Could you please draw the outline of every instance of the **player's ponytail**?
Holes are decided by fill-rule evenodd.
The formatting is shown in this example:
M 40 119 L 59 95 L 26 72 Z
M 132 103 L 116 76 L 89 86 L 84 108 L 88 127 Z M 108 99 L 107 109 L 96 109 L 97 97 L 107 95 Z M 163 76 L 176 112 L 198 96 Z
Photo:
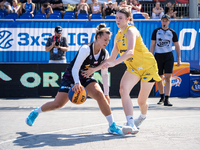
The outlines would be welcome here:
M 104 33 L 111 35 L 111 33 L 109 29 L 111 28 L 106 28 L 106 24 L 104 23 L 102 23 L 98 25 L 96 29 L 95 41 L 96 39 L 97 41 L 97 37 L 99 34 L 100 38 Z

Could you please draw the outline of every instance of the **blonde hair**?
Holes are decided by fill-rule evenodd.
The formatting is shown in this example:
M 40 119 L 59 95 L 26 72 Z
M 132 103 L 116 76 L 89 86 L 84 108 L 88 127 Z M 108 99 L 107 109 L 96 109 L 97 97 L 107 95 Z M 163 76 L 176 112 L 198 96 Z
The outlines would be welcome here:
M 96 29 L 95 40 L 97 40 L 97 36 L 99 35 L 100 37 L 105 33 L 111 35 L 111 33 L 109 29 L 111 28 L 106 28 L 106 24 L 104 23 L 102 23 L 98 25 Z

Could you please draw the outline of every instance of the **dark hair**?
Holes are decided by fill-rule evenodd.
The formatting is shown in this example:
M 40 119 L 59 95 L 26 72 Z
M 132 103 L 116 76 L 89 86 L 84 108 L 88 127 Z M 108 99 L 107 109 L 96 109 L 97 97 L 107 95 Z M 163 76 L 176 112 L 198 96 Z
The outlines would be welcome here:
M 97 36 L 99 35 L 100 37 L 105 33 L 110 35 L 111 33 L 109 29 L 110 28 L 106 28 L 106 24 L 102 23 L 97 26 L 96 31 L 95 40 L 97 40 Z
M 118 12 L 125 14 L 127 18 L 130 17 L 130 21 L 133 21 L 132 15 L 131 11 L 127 8 L 122 8 L 117 11 Z
M 48 8 L 46 7 L 50 4 L 48 3 L 44 3 L 42 4 L 44 8 Z

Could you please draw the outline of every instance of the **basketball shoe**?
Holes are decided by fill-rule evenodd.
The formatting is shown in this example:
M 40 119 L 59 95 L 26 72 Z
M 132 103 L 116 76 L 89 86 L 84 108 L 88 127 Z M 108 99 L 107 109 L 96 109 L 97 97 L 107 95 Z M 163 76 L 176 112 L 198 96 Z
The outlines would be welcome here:
M 26 124 L 30 126 L 32 126 L 34 122 L 38 115 L 38 112 L 36 112 L 33 110 L 26 119 Z
M 123 133 L 121 127 L 115 124 L 117 123 L 113 122 L 111 126 L 108 128 L 108 132 L 116 135 L 123 135 Z
M 138 118 L 134 120 L 134 123 L 136 127 L 140 126 L 142 122 L 147 118 L 145 117 L 146 118 L 142 118 L 140 115 Z
M 129 133 L 133 134 L 137 134 L 139 131 L 137 128 L 134 124 L 130 124 L 126 123 L 125 126 L 123 126 L 122 130 L 124 134 L 131 134 Z

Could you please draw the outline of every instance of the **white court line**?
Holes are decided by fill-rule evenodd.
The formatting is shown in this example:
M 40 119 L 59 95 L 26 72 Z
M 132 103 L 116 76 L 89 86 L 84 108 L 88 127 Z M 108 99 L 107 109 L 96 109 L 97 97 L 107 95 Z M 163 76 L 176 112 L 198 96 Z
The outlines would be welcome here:
M 69 130 L 74 130 L 82 128 L 87 128 L 92 127 L 96 126 L 94 127 L 105 125 L 107 125 L 107 123 L 102 123 L 104 124 L 98 124 L 86 126 L 73 128 L 59 130 L 48 132 L 43 133 L 39 134 L 32 135 L 23 137 L 20 137 L 16 139 L 13 139 L 5 141 L 0 142 L 0 145 L 5 143 L 19 140 L 30 138 L 32 137 L 41 135 L 46 134 L 50 134 L 54 133 L 61 132 Z M 169 117 L 165 117 L 151 118 L 146 121 L 152 120 L 156 120 L 169 119 L 185 118 L 192 117 L 200 117 L 200 115 L 193 115 L 189 116 L 179 116 Z M 120 123 L 122 123 L 125 121 L 120 121 Z

